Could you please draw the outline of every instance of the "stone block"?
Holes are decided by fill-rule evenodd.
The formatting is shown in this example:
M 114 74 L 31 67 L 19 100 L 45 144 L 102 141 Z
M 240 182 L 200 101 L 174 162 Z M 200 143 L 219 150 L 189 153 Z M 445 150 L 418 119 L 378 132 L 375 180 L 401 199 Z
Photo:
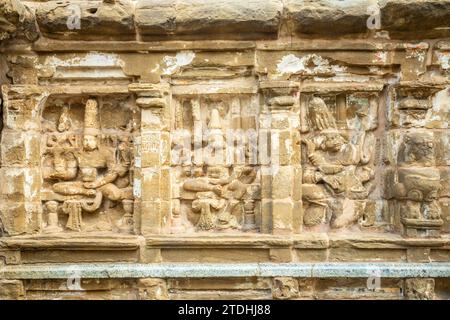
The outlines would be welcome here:
M 195 0 L 170 1 L 150 0 L 140 0 L 136 5 L 136 22 L 139 32 L 144 36 L 167 35 L 177 34 L 178 35 L 209 34 L 213 37 L 224 34 L 253 34 L 257 33 L 262 34 L 273 34 L 277 33 L 281 15 L 282 5 L 281 1 L 277 0 L 272 0 L 261 2 L 243 2 L 236 0 L 217 1 Z
M 14 166 L 38 166 L 40 163 L 40 135 L 35 133 L 28 134 L 28 133 L 14 131 L 4 130 L 1 136 L 1 162 L 3 167 Z
M 162 233 L 163 221 L 164 216 L 167 219 L 168 212 L 162 212 L 168 208 L 169 208 L 168 204 L 163 201 L 157 200 L 152 201 L 142 201 L 141 206 L 141 234 L 145 236 L 150 235 L 158 234 Z
M 25 292 L 24 287 L 22 281 L 18 280 L 0 280 L 0 300 L 21 300 L 25 298 Z
M 141 172 L 142 178 L 142 184 L 141 197 L 142 201 L 146 201 L 155 200 L 160 198 L 161 186 L 161 170 L 158 168 L 152 167 L 154 168 L 142 168 Z
M 272 199 L 282 199 L 290 197 L 293 195 L 294 179 L 295 178 L 294 174 L 294 170 L 293 166 L 279 166 L 277 172 L 273 175 L 272 180 Z
M 289 234 L 293 232 L 293 203 L 291 199 L 286 199 L 280 200 L 275 198 L 272 202 L 272 214 L 273 234 Z
M 435 289 L 435 280 L 426 278 L 414 278 L 410 279 L 406 279 L 404 283 L 404 295 L 406 299 L 413 300 L 433 300 L 435 296 L 434 287 Z
M 3 225 L 3 228 L 6 235 L 15 235 L 27 233 L 36 233 L 40 231 L 42 220 L 42 206 L 40 202 L 24 202 L 2 201 L 0 204 L 0 221 Z
M 106 39 L 127 40 L 135 38 L 134 19 L 133 20 L 134 8 L 132 2 L 128 0 L 119 0 L 115 1 L 93 1 L 72 3 L 69 1 L 49 1 L 44 3 L 40 3 L 36 8 L 36 19 L 40 29 L 43 33 L 49 37 L 56 38 L 87 39 Z
M 1 199 L 9 201 L 15 201 L 22 202 L 26 201 L 33 202 L 40 201 L 41 179 L 39 168 L 22 168 L 4 167 L 0 169 L 0 180 L 3 182 L 0 188 L 1 192 Z
M 369 2 L 364 1 L 340 2 L 332 2 L 323 0 L 317 1 L 288 0 L 285 5 L 286 14 L 290 19 L 296 32 L 304 34 L 327 35 L 333 35 L 357 33 L 363 33 L 367 31 L 366 22 L 369 16 L 367 9 Z
M 165 300 L 169 299 L 168 292 L 167 283 L 165 279 L 151 278 L 143 278 L 138 280 L 139 296 L 139 300 Z
M 141 136 L 141 142 L 140 146 L 141 154 L 140 152 L 141 158 L 141 167 L 143 168 L 148 167 L 152 167 L 161 165 L 161 133 L 157 132 L 143 132 Z

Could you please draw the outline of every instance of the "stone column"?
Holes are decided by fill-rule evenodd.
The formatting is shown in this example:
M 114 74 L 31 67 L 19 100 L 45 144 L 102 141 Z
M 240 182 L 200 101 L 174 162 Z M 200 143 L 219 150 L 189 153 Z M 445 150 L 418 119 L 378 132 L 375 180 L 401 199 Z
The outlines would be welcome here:
M 14 235 L 26 233 L 35 233 L 41 231 L 42 209 L 40 195 L 41 182 L 40 161 L 40 113 L 49 94 L 40 92 L 36 86 L 12 86 L 4 85 L 2 89 L 3 97 L 3 126 L 1 138 L 1 161 L 0 182 L 2 180 L 0 206 L 0 227 L 6 235 Z
M 134 188 L 135 199 L 139 202 L 141 211 L 140 220 L 141 235 L 160 234 L 170 215 L 171 199 L 170 164 L 170 151 L 169 122 L 170 116 L 169 103 L 170 99 L 168 87 L 163 85 L 143 84 L 133 84 L 129 86 L 129 90 L 136 93 L 136 103 L 141 109 L 141 126 L 140 135 L 137 140 L 136 161 L 136 178 Z
M 297 101 L 297 88 L 289 82 L 275 83 L 262 83 L 261 87 L 266 103 L 261 120 L 260 126 L 261 134 L 269 135 L 270 163 L 266 164 L 262 163 L 262 194 L 263 220 L 270 221 L 270 231 L 274 234 L 293 234 L 296 216 L 301 215 L 301 167 L 299 159 L 300 145 L 298 138 L 298 129 L 296 125 L 292 125 L 292 120 L 296 118 L 293 108 Z M 260 143 L 260 153 L 262 146 Z

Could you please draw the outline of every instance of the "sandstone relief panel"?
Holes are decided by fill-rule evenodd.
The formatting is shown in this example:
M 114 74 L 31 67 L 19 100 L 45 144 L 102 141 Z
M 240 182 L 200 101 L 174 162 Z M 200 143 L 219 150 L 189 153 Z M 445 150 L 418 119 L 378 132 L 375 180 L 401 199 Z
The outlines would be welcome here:
M 0 299 L 3 295 L 32 298 L 68 295 L 80 297 L 126 297 L 149 299 L 216 297 L 294 299 L 313 298 L 448 298 L 450 259 L 450 175 L 449 0 L 324 1 L 282 0 L 247 1 L 229 0 L 106 0 L 100 1 L 0 0 L 0 83 L 1 87 L 0 186 Z M 52 270 L 68 274 L 82 263 L 88 277 L 79 283 L 87 290 L 62 289 Z M 375 281 L 380 273 L 384 275 L 379 289 L 368 286 L 367 277 Z M 22 264 L 31 267 L 30 273 L 12 267 Z M 178 265 L 154 274 L 165 263 Z M 386 269 L 385 263 L 400 264 L 400 268 Z M 32 270 L 42 267 L 38 277 Z M 208 269 L 211 262 L 219 269 Z
M 302 187 L 305 206 L 303 220 L 304 226 L 308 228 L 326 225 L 332 228 L 340 228 L 353 225 L 358 222 L 364 226 L 374 225 L 376 203 L 369 197 L 375 188 L 374 181 L 375 171 L 374 158 L 378 142 L 373 132 L 378 127 L 378 94 L 364 93 L 343 93 L 325 96 L 319 96 L 309 95 L 303 98 L 306 115 L 302 138 L 303 152 L 303 183 Z
M 174 121 L 175 136 L 172 140 L 173 151 L 172 163 L 177 165 L 173 165 L 172 180 L 173 178 L 172 219 L 171 232 L 188 231 L 224 231 L 229 230 L 258 231 L 259 227 L 257 223 L 260 219 L 260 181 L 256 145 L 257 141 L 258 105 L 251 105 L 252 99 L 248 96 L 225 97 L 217 96 L 203 96 L 195 98 L 179 97 L 175 100 Z
M 137 109 L 127 99 L 114 97 L 94 97 L 89 99 L 64 98 L 48 100 L 42 114 L 41 131 L 41 161 L 43 181 L 41 195 L 44 211 L 43 232 L 48 233 L 68 231 L 111 231 L 133 233 L 133 210 L 134 206 L 133 187 L 134 157 L 133 136 L 139 129 Z

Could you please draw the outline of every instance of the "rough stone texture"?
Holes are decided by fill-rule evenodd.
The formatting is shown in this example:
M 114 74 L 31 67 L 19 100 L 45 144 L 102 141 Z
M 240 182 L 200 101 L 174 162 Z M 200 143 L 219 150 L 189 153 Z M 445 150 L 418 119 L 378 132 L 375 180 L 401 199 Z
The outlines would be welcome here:
M 449 27 L 450 13 L 450 1 L 446 0 L 426 1 L 387 0 L 381 10 L 381 21 L 382 27 L 394 35 L 400 36 L 409 34 L 409 38 L 415 37 L 411 33 L 411 26 L 414 25 L 415 32 L 425 38 L 449 37 L 450 33 Z
M 292 24 L 296 32 L 306 34 L 321 34 L 332 35 L 358 33 L 364 33 L 367 31 L 366 22 L 369 15 L 367 11 L 368 1 L 337 1 L 322 0 L 318 1 L 310 0 L 288 0 L 285 7 L 288 19 Z
M 418 300 L 433 300 L 435 296 L 434 290 L 435 284 L 434 279 L 405 279 L 405 296 L 407 299 Z
M 217 1 L 195 0 L 176 0 L 164 1 L 140 0 L 136 5 L 136 23 L 142 35 L 174 35 L 211 34 L 215 35 L 226 34 L 246 33 L 265 34 L 276 34 L 278 30 L 278 25 L 280 21 L 282 6 L 281 1 L 277 0 L 263 1 L 241 1 L 233 0 Z
M 18 0 L 2 0 L 0 3 L 0 41 L 6 39 L 12 35 L 22 32 L 27 38 L 31 40 L 35 40 L 39 35 L 37 29 L 35 25 L 35 20 L 34 16 L 29 8 L 25 6 Z
M 0 300 L 20 300 L 24 298 L 25 293 L 22 281 L 16 280 L 0 280 Z
M 65 1 L 50 1 L 36 5 L 36 18 L 40 29 L 44 35 L 66 38 L 89 38 L 106 39 L 110 38 L 121 39 L 134 38 L 134 19 L 133 21 L 134 8 L 132 2 L 127 0 L 122 0 L 118 1 L 84 1 L 79 2 Z M 78 26 L 77 19 L 78 15 L 80 17 Z M 71 25 L 70 29 L 67 24 Z M 72 21 L 71 17 L 74 17 Z
M 0 1 L 0 73 L 2 118 L 0 145 L 0 299 L 215 299 L 448 299 L 450 272 L 450 184 L 449 1 L 378 1 L 316 1 L 304 0 L 226 1 L 188 0 Z

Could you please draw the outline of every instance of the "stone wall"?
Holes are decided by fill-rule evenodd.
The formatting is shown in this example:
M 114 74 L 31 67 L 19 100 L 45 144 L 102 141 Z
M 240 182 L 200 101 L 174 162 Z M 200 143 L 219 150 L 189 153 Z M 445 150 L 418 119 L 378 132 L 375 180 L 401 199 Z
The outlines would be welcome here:
M 2 111 L 0 189 L 0 298 L 25 299 L 50 299 L 54 298 L 155 299 L 273 298 L 282 299 L 448 299 L 450 295 L 450 178 L 449 115 L 450 0 L 325 1 L 277 0 L 251 1 L 223 0 L 125 0 L 35 1 L 0 0 L 0 73 Z

